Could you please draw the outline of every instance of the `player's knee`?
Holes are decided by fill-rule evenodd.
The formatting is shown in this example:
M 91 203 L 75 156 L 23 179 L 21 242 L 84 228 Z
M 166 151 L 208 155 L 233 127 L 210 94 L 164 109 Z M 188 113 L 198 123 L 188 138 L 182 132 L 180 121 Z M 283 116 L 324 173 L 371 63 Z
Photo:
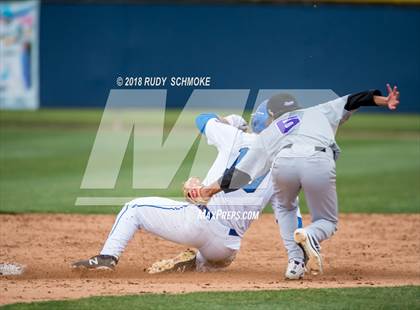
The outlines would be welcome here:
M 197 254 L 196 265 L 197 271 L 202 272 L 216 271 L 227 267 L 232 263 L 236 256 L 236 251 L 232 251 L 229 255 L 211 255 L 205 256 L 199 251 Z
M 231 264 L 231 262 L 235 259 L 237 251 L 229 248 L 223 247 L 224 248 L 212 249 L 200 249 L 199 254 L 201 254 L 196 257 L 201 257 L 203 261 L 210 264 L 214 266 L 217 266 L 222 268 L 226 267 Z
M 133 208 L 137 206 L 147 205 L 151 205 L 154 203 L 155 199 L 154 197 L 139 197 L 141 198 L 137 198 L 127 203 L 127 205 L 128 205 Z
M 149 197 L 140 197 L 142 198 L 137 198 L 127 203 L 122 209 L 127 208 L 126 211 L 126 216 L 131 216 L 133 217 L 141 215 L 143 212 L 141 211 L 145 208 L 140 207 L 142 206 L 150 204 L 150 200 Z
M 293 201 L 289 201 L 284 203 L 279 204 L 279 209 L 282 209 L 286 211 L 293 211 L 297 210 L 298 206 L 298 204 L 297 204 Z

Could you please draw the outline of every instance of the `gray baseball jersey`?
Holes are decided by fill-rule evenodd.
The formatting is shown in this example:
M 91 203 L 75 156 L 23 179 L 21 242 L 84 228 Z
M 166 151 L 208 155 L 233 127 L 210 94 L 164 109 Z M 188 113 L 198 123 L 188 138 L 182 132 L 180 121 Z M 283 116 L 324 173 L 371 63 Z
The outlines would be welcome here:
M 273 121 L 269 127 L 262 131 L 251 147 L 249 152 L 241 162 L 237 165 L 237 169 L 248 174 L 253 179 L 267 172 L 271 167 L 273 161 L 279 152 L 286 147 L 291 145 L 295 146 L 290 151 L 282 152 L 282 156 L 287 156 L 287 152 L 289 152 L 290 157 L 306 157 L 316 152 L 315 147 L 333 148 L 338 149 L 335 139 L 335 136 L 338 126 L 350 116 L 351 112 L 344 109 L 348 96 L 345 96 L 313 107 L 297 110 L 283 114 L 282 116 Z

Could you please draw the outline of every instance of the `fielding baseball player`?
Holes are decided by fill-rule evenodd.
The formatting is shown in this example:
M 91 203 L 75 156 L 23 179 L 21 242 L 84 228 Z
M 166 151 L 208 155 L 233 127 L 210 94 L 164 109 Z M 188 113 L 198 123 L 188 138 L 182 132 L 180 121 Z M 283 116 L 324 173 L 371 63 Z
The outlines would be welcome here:
M 157 262 L 149 269 L 149 273 L 194 269 L 201 271 L 211 270 L 228 266 L 233 260 L 240 247 L 241 239 L 253 220 L 273 197 L 273 189 L 270 171 L 266 171 L 259 177 L 239 191 L 218 194 L 208 201 L 206 206 L 201 204 L 199 200 L 195 200 L 195 204 L 184 201 L 177 201 L 165 198 L 155 197 L 138 198 L 127 203 L 119 213 L 100 254 L 89 259 L 73 263 L 73 268 L 106 269 L 113 269 L 129 241 L 138 229 L 143 229 L 167 240 L 197 248 L 199 252 L 187 251 L 182 253 L 173 259 Z M 202 184 L 198 178 L 190 178 L 184 186 L 184 196 L 192 188 L 213 183 L 226 169 L 230 169 L 239 163 L 248 151 L 258 134 L 245 133 L 247 125 L 241 116 L 231 115 L 225 118 L 220 118 L 214 114 L 202 114 L 196 118 L 196 124 L 201 133 L 206 136 L 208 144 L 217 147 L 218 154 Z M 288 251 L 289 261 L 285 276 L 290 279 L 296 279 L 302 276 L 304 272 L 302 263 L 295 263 L 294 258 L 301 253 L 296 251 L 297 245 L 293 242 L 284 244 Z M 261 131 L 266 127 L 265 119 L 257 112 L 251 124 L 256 133 Z M 296 201 L 293 202 L 296 225 L 302 226 L 300 213 Z M 276 217 L 280 216 L 277 197 L 271 201 Z
M 363 106 L 385 106 L 394 111 L 399 103 L 399 93 L 396 86 L 392 89 L 387 84 L 388 96 L 384 98 L 379 90 L 372 90 L 345 96 L 329 102 L 305 109 L 301 109 L 294 98 L 286 94 L 282 94 L 272 97 L 267 104 L 267 111 L 271 117 L 266 121 L 272 123 L 255 140 L 248 153 L 239 164 L 226 171 L 220 179 L 209 186 L 197 187 L 190 190 L 188 195 L 192 201 L 199 199 L 202 203 L 220 191 L 227 193 L 246 185 L 271 169 L 275 195 L 279 202 L 278 220 L 282 236 L 286 242 L 294 239 L 301 247 L 300 259 L 307 258 L 306 270 L 311 270 L 313 274 L 322 273 L 322 260 L 319 243 L 331 237 L 336 230 L 338 219 L 338 207 L 337 203 L 335 161 L 339 152 L 335 137 L 338 126 L 349 117 L 352 112 Z M 303 229 L 296 226 L 294 201 L 302 188 L 312 216 L 312 223 Z

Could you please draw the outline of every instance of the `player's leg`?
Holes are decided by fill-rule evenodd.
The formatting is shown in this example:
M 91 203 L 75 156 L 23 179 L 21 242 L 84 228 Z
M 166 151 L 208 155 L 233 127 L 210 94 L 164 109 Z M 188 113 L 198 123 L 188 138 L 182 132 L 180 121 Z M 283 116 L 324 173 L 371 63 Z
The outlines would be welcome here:
M 209 243 L 203 246 L 196 252 L 190 249 L 185 250 L 173 258 L 160 260 L 147 269 L 150 274 L 166 272 L 178 272 L 191 271 L 193 270 L 201 272 L 217 271 L 224 268 L 228 267 L 236 257 L 237 250 L 229 248 L 224 245 L 222 240 L 213 240 L 210 238 Z
M 335 164 L 334 160 L 324 153 L 320 153 L 319 156 L 310 158 L 306 160 L 302 169 L 302 175 L 301 182 L 312 218 L 312 223 L 304 229 L 320 242 L 329 238 L 335 233 L 338 220 L 338 209 L 336 187 L 336 179 Z
M 147 197 L 136 199 L 128 203 L 122 210 L 116 220 L 114 226 L 109 235 L 101 252 L 104 255 L 111 255 L 119 257 L 129 241 L 138 229 L 142 229 L 170 241 L 193 246 L 199 246 L 203 242 L 199 236 L 203 229 L 197 224 L 197 220 L 201 211 L 196 207 L 187 203 L 159 197 Z
M 201 272 L 209 272 L 218 271 L 227 267 L 233 262 L 236 256 L 237 251 L 235 250 L 225 248 L 226 251 L 223 257 L 219 257 L 217 260 L 211 261 L 213 260 L 208 260 L 202 253 L 201 251 L 197 252 L 196 261 L 196 271 Z
M 196 270 L 202 272 L 216 271 L 228 267 L 232 263 L 236 256 L 237 251 L 236 249 L 232 249 L 224 245 L 223 241 L 215 239 L 210 239 L 206 244 L 201 247 L 197 253 L 196 262 Z
M 73 268 L 102 269 L 109 270 L 113 270 L 115 267 L 121 254 L 138 229 L 139 223 L 134 213 L 130 208 L 130 203 L 126 203 L 117 216 L 102 250 L 99 255 L 94 256 L 89 259 L 77 261 L 71 264 Z
M 195 216 L 190 222 L 191 227 L 198 226 L 201 228 L 194 230 L 201 232 L 194 239 L 193 246 L 199 249 L 197 253 L 188 250 L 181 253 L 174 258 L 161 260 L 153 264 L 148 270 L 149 273 L 158 273 L 171 271 L 184 271 L 188 270 L 209 271 L 214 271 L 229 266 L 234 259 L 237 251 L 240 247 L 241 239 L 237 234 L 233 234 L 231 229 L 225 226 L 209 213 L 209 209 L 201 211 L 203 216 Z M 191 232 L 189 235 L 193 235 Z
M 103 265 L 108 269 L 113 269 L 123 251 L 138 229 L 143 229 L 168 240 L 192 246 L 198 247 L 205 243 L 205 240 L 201 237 L 203 228 L 199 224 L 199 214 L 201 211 L 196 207 L 185 202 L 181 202 L 159 197 L 147 197 L 133 200 L 126 204 L 119 213 L 104 245 L 99 255 L 87 260 L 76 262 L 72 267 L 84 267 L 97 269 Z
M 295 159 L 278 157 L 275 161 L 272 168 L 274 195 L 272 203 L 276 218 L 279 225 L 280 233 L 287 251 L 288 257 L 288 266 L 285 275 L 287 279 L 298 279 L 304 276 L 304 254 L 300 246 L 294 241 L 294 233 L 297 228 L 301 227 L 301 221 L 297 197 L 300 187 L 299 175 L 295 166 Z
M 136 232 L 139 228 L 139 222 L 137 218 L 135 213 L 130 207 L 130 203 L 126 203 L 117 216 L 115 221 L 100 253 L 102 255 L 108 255 L 116 257 L 118 259 L 122 253 L 125 249 L 128 243 L 132 238 Z
M 335 163 L 330 155 L 325 153 L 321 153 L 316 156 L 304 159 L 300 159 L 301 182 L 312 218 L 312 223 L 304 228 L 296 230 L 295 235 L 295 241 L 301 245 L 309 259 L 307 265 L 308 269 L 314 274 L 321 273 L 323 269 L 319 243 L 324 240 L 329 238 L 334 234 L 338 220 L 337 200 L 335 178 Z
M 289 259 L 295 259 L 293 258 L 303 259 L 303 253 L 300 247 L 296 245 L 293 236 L 294 232 L 298 227 L 297 210 L 298 212 L 297 196 L 300 190 L 300 185 L 299 176 L 296 170 L 293 158 L 283 158 L 279 157 L 274 162 L 272 170 L 274 194 L 272 201 L 272 203 L 276 218 L 278 222 L 282 239 L 287 250 Z

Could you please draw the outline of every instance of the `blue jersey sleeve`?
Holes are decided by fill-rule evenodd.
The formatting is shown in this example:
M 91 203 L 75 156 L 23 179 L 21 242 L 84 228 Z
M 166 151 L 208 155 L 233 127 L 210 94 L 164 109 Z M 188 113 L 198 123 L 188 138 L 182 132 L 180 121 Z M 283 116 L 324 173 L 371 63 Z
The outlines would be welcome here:
M 196 126 L 200 132 L 201 134 L 205 134 L 205 129 L 206 125 L 209 120 L 214 118 L 218 119 L 218 117 L 216 114 L 212 113 L 201 113 L 203 114 L 198 115 L 195 120 Z

